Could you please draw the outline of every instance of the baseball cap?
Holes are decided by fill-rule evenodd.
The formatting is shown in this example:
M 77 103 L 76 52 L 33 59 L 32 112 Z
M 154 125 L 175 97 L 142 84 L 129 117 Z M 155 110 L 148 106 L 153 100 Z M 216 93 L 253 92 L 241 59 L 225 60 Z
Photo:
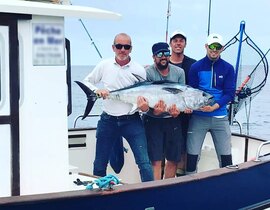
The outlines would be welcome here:
M 214 43 L 217 43 L 223 46 L 223 39 L 221 35 L 214 33 L 212 34 L 210 34 L 207 39 L 207 45 L 210 45 Z
M 186 41 L 186 37 L 187 38 L 185 33 L 183 31 L 177 30 L 173 32 L 170 37 L 170 42 L 172 38 L 173 39 L 175 36 L 179 35 L 177 36 L 182 36 Z
M 169 45 L 167 43 L 163 42 L 157 42 L 159 43 L 155 43 L 152 47 L 152 51 L 153 55 L 155 55 L 159 53 L 160 52 L 170 52 L 169 47 Z

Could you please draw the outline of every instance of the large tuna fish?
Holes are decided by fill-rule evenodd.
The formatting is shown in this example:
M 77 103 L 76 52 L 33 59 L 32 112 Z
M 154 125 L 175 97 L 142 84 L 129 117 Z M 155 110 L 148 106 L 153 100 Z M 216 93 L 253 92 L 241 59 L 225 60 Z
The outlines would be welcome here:
M 187 108 L 194 110 L 198 110 L 200 108 L 213 102 L 213 96 L 207 93 L 197 89 L 192 88 L 192 87 L 168 81 L 161 81 L 151 82 L 145 81 L 143 82 L 139 82 L 131 86 L 124 88 L 116 90 L 110 92 L 108 99 L 119 100 L 124 102 L 133 104 L 133 109 L 131 110 L 131 114 L 137 107 L 137 96 L 143 96 L 148 100 L 150 108 L 153 108 L 156 103 L 160 100 L 163 100 L 166 104 L 169 108 L 172 104 L 176 104 L 177 108 L 181 111 L 183 111 Z M 85 85 L 79 81 L 75 81 L 82 89 L 85 93 L 88 101 L 83 118 L 84 119 L 90 112 L 95 102 L 99 97 L 91 90 Z

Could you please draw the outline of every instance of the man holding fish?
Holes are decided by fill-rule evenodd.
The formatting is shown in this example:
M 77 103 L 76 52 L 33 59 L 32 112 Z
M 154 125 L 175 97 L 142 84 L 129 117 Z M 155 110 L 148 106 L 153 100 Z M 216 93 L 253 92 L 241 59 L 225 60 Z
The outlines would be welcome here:
M 141 180 L 144 182 L 153 180 L 153 172 L 147 151 L 147 143 L 143 125 L 138 111 L 131 113 L 132 105 L 118 100 L 112 100 L 108 99 L 103 101 L 103 112 L 98 123 L 96 135 L 97 140 L 96 145 L 96 152 L 94 164 L 94 175 L 101 176 L 105 176 L 108 162 L 114 145 L 116 141 L 119 141 L 119 138 L 124 137 L 128 142 L 132 150 L 140 172 Z M 84 83 L 93 90 L 95 90 L 95 94 L 102 98 L 107 99 L 109 95 L 109 91 L 111 91 L 129 86 L 138 81 L 132 74 L 139 75 L 142 79 L 146 77 L 145 69 L 142 66 L 131 60 L 130 54 L 132 49 L 132 44 L 130 36 L 124 33 L 121 33 L 117 35 L 116 34 L 112 47 L 116 57 L 110 59 L 106 59 L 100 62 L 88 76 L 84 79 Z M 143 111 L 147 111 L 148 105 L 143 103 L 139 110 Z M 94 85 L 100 83 L 103 85 L 103 89 L 97 89 Z
M 176 106 L 176 104 L 172 104 L 167 110 L 167 105 L 162 99 L 155 106 L 153 111 L 147 112 L 143 119 L 144 119 L 145 128 L 148 144 L 148 150 L 150 161 L 151 159 L 155 180 L 162 179 L 162 162 L 165 157 L 164 179 L 175 177 L 176 174 L 177 164 L 180 160 L 181 156 L 181 146 L 183 141 L 181 123 L 181 118 L 179 117 L 180 111 Z M 169 63 L 170 52 L 168 43 L 160 42 L 153 45 L 152 49 L 154 64 L 150 66 L 146 69 L 147 77 L 148 81 L 159 81 L 166 80 L 178 83 L 182 85 L 185 85 L 185 73 L 183 69 Z M 170 115 L 164 115 L 167 111 Z
M 207 43 L 205 44 L 206 56 L 192 65 L 189 74 L 189 85 L 214 95 L 215 103 L 211 105 L 206 105 L 199 110 L 193 112 L 189 125 L 187 143 L 187 166 L 186 170 L 187 174 L 195 173 L 197 170 L 197 165 L 206 133 L 210 132 L 214 143 L 220 167 L 224 167 L 232 164 L 231 145 L 231 134 L 227 112 L 227 104 L 234 98 L 235 92 L 235 75 L 233 66 L 221 58 L 220 55 L 223 50 L 223 38 L 218 34 L 210 34 L 207 39 Z
M 103 98 L 103 112 L 98 123 L 96 135 L 97 140 L 96 147 L 96 154 L 94 164 L 94 175 L 105 176 L 108 162 L 112 155 L 115 144 L 123 137 L 127 140 L 134 154 L 135 160 L 139 168 L 142 181 L 149 181 L 154 179 L 152 169 L 147 150 L 147 143 L 143 125 L 138 111 L 145 112 L 149 115 L 149 119 L 159 123 L 162 127 L 160 135 L 157 137 L 159 142 L 158 150 L 156 151 L 154 144 L 150 151 L 151 159 L 154 166 L 155 174 L 156 179 L 160 178 L 161 162 L 163 159 L 163 147 L 162 142 L 169 139 L 166 154 L 166 159 L 168 160 L 167 171 L 165 171 L 165 178 L 175 177 L 176 164 L 180 158 L 180 144 L 182 134 L 178 116 L 181 111 L 191 112 L 211 103 L 213 96 L 197 89 L 184 85 L 185 78 L 184 71 L 180 68 L 169 63 L 168 65 L 170 52 L 169 47 L 167 43 L 158 43 L 153 46 L 153 56 L 155 63 L 146 70 L 141 66 L 134 62 L 129 55 L 132 49 L 131 40 L 127 34 L 122 33 L 115 36 L 112 48 L 115 53 L 115 57 L 101 61 L 88 76 L 84 79 L 84 83 L 75 81 L 82 89 L 85 93 L 88 100 L 83 119 L 89 114 L 95 102 L 99 98 Z M 147 135 L 151 135 L 154 141 L 156 127 L 150 123 L 146 127 L 150 129 Z M 98 89 L 95 85 L 101 83 L 103 88 Z M 121 168 L 116 163 L 118 172 Z M 145 81 L 147 71 L 147 79 L 151 81 Z M 168 135 L 163 139 L 164 134 Z M 149 140 L 148 145 L 152 145 Z M 166 127 L 167 122 L 170 125 Z

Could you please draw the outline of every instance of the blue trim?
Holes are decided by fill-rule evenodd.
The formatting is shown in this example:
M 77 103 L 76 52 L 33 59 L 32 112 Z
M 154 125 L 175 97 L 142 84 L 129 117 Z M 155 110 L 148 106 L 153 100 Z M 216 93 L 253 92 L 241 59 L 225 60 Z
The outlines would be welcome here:
M 237 81 L 238 73 L 240 62 L 241 52 L 243 39 L 243 35 L 245 30 L 245 21 L 241 21 L 240 25 L 240 29 L 239 34 L 240 32 L 239 44 L 237 56 L 237 59 L 235 69 L 235 86 L 237 89 Z
M 20 201 L 2 204 L 0 199 L 0 210 L 24 210 L 28 209 L 51 210 L 57 210 L 61 209 L 70 210 L 86 208 L 91 210 L 124 209 L 135 210 L 140 209 L 144 209 L 152 207 L 156 210 L 165 209 L 209 209 L 229 210 L 242 208 L 263 202 L 270 198 L 270 183 L 270 169 L 269 171 L 270 162 L 266 162 L 246 168 L 240 169 L 230 169 L 233 171 L 225 172 L 229 169 L 224 169 L 225 174 L 215 174 L 210 172 L 203 177 L 198 177 L 194 178 L 188 176 L 184 177 L 161 181 L 157 181 L 155 186 L 152 182 L 120 186 L 111 191 L 101 191 L 97 192 L 85 191 L 75 192 L 68 194 L 58 193 L 63 197 L 55 197 L 42 199 L 41 195 L 38 195 L 30 201 L 26 201 L 28 196 L 23 196 Z

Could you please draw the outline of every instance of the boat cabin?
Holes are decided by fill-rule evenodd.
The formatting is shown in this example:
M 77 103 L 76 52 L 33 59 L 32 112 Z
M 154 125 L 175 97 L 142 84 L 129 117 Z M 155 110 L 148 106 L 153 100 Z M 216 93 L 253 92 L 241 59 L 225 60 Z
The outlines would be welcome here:
M 34 194 L 67 190 L 69 169 L 68 148 L 68 129 L 67 116 L 71 113 L 70 43 L 65 37 L 65 17 L 108 19 L 118 19 L 121 15 L 107 11 L 87 7 L 46 3 L 42 2 L 15 0 L 1 0 L 0 5 L 0 131 L 1 135 L 0 142 L 0 164 L 1 168 L 0 191 L 0 197 L 6 196 Z

